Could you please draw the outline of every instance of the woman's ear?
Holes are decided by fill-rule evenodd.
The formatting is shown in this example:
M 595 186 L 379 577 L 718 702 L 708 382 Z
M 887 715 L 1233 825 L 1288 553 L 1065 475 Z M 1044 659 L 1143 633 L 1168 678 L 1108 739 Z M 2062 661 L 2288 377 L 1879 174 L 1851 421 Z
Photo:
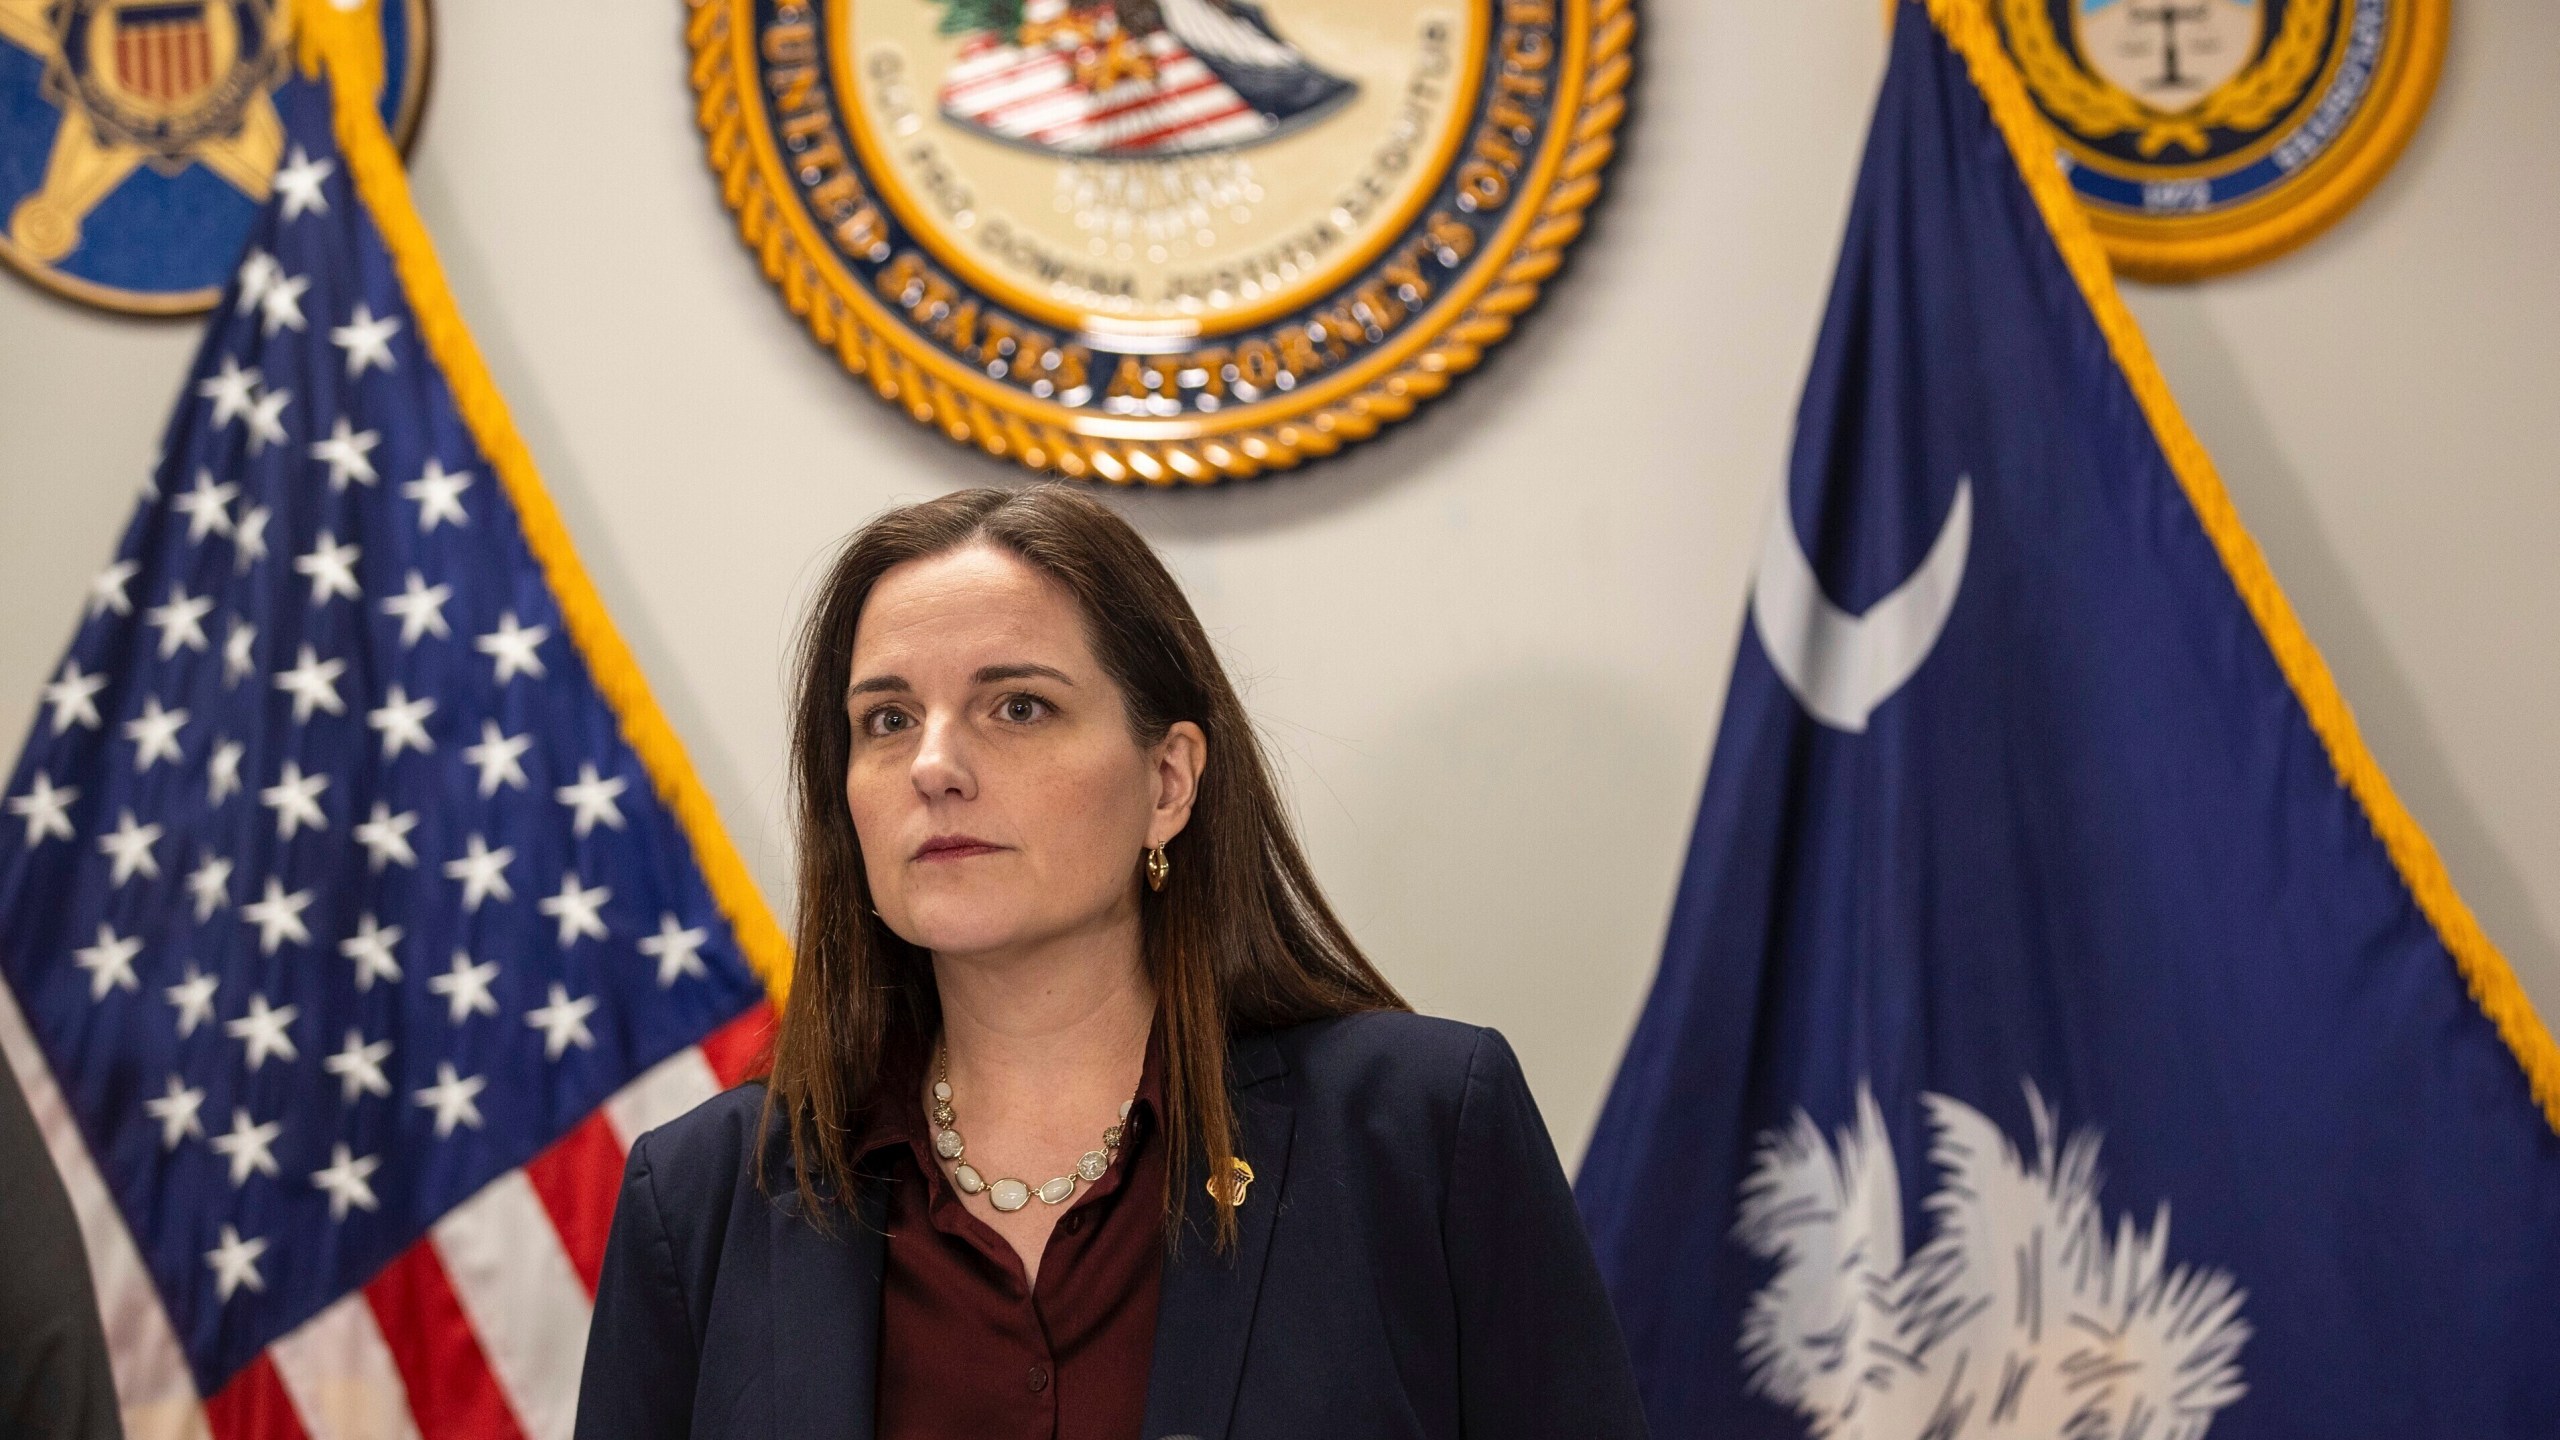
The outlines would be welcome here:
M 1153 749 L 1155 788 L 1155 806 L 1148 833 L 1150 845 L 1163 845 L 1179 834 L 1186 826 L 1197 797 L 1199 780 L 1209 760 L 1206 733 L 1194 722 L 1182 721 L 1174 723 Z

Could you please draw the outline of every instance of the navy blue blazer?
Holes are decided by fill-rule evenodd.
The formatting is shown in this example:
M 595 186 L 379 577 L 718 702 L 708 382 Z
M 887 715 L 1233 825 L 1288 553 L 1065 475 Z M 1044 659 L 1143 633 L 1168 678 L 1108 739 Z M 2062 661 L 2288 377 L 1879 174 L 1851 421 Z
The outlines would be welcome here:
M 1646 1434 L 1627 1354 L 1560 1164 L 1512 1050 L 1495 1029 L 1388 1011 L 1329 1019 L 1238 1039 L 1230 1046 L 1230 1082 L 1241 1124 L 1238 1153 L 1254 1167 L 1232 1254 L 1210 1251 L 1211 1202 L 1195 1162 L 1182 1237 L 1166 1262 L 1142 1440 L 1621 1440 Z M 763 1089 L 751 1083 L 643 1136 L 630 1153 L 593 1314 L 576 1430 L 581 1440 L 871 1440 L 884 1259 L 878 1187 L 864 1187 L 860 1221 L 837 1216 L 827 1236 L 802 1218 L 781 1133 L 756 1134 Z M 772 1176 L 770 1196 L 756 1188 L 758 1164 Z

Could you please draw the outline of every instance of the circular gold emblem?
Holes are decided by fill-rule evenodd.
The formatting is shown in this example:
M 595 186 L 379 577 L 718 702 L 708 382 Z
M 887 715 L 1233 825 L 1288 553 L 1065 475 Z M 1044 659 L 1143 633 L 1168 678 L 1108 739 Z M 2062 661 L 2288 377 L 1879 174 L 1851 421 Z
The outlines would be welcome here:
M 2449 0 L 1990 0 L 1998 30 L 2038 106 L 2056 127 L 2070 179 L 2120 270 L 2139 278 L 2180 281 L 2239 268 L 2284 253 L 2342 217 L 2384 175 L 2425 112 L 2442 61 Z
M 292 163 L 272 95 L 290 74 L 292 5 L 285 0 L 0 0 L 0 260 L 56 294 L 108 310 L 149 315 L 197 314 L 218 303 L 277 170 Z M 431 30 L 427 0 L 386 0 L 378 14 L 387 77 L 379 112 L 399 145 L 414 132 L 427 83 Z
M 1597 193 L 1623 103 L 1634 24 L 1629 0 L 824 0 L 693 0 L 688 33 L 709 160 L 749 248 L 813 335 L 884 398 L 960 442 L 1038 469 L 1116 482 L 1206 482 L 1288 466 L 1369 436 L 1443 390 L 1502 338 L 1556 268 Z

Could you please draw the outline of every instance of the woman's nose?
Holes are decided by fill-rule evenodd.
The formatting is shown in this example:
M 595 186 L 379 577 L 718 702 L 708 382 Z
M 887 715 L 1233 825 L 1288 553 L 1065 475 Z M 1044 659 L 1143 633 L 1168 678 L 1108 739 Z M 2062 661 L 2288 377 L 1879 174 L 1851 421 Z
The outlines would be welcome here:
M 945 798 L 969 799 L 974 797 L 975 783 L 968 755 L 965 728 L 947 718 L 928 718 L 912 767 L 913 782 L 919 794 L 928 799 Z

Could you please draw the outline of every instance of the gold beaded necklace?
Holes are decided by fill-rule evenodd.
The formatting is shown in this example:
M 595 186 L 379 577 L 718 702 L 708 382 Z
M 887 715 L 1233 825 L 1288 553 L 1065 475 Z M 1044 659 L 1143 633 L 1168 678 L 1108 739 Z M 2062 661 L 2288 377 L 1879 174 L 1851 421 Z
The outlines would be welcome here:
M 956 1126 L 952 1087 L 948 1079 L 947 1049 L 938 1045 L 931 1114 L 936 1127 L 934 1149 L 941 1158 L 954 1164 L 953 1180 L 965 1194 L 985 1193 L 996 1210 L 1008 1213 L 1024 1208 L 1034 1194 L 1047 1205 L 1061 1205 L 1073 1196 L 1081 1183 L 1098 1180 L 1117 1156 L 1135 1097 L 1119 1106 L 1119 1120 L 1104 1130 L 1102 1148 L 1085 1152 L 1071 1172 L 1054 1177 L 1035 1187 L 1020 1178 L 1002 1177 L 989 1181 L 965 1158 L 966 1144 Z

